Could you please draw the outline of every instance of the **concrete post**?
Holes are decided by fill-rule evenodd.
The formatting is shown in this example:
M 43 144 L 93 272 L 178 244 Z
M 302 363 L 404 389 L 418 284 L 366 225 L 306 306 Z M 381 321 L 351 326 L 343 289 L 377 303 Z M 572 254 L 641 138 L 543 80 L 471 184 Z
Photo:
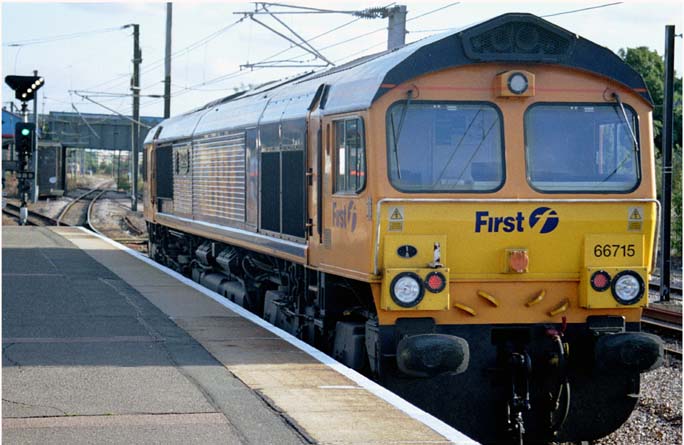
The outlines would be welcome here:
M 406 27 L 406 18 L 407 10 L 405 5 L 398 5 L 389 9 L 388 22 L 388 50 L 392 50 L 405 45 Z

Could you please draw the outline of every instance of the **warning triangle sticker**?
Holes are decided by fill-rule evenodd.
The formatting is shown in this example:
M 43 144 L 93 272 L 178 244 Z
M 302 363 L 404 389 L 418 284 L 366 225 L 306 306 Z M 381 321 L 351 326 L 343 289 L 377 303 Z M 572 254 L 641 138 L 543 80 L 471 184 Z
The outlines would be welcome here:
M 641 213 L 640 215 L 639 209 L 635 208 L 632 212 L 629 219 L 632 220 L 641 220 L 642 218 Z
M 399 208 L 395 208 L 390 217 L 391 220 L 402 220 L 403 218 L 403 216 Z

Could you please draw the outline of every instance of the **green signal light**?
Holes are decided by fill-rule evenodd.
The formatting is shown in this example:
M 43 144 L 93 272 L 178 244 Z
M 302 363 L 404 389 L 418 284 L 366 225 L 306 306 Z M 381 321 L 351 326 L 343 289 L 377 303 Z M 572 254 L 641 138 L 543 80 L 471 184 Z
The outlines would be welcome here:
M 27 128 L 25 128 L 21 130 L 22 137 L 23 136 L 28 136 L 30 134 L 30 130 Z

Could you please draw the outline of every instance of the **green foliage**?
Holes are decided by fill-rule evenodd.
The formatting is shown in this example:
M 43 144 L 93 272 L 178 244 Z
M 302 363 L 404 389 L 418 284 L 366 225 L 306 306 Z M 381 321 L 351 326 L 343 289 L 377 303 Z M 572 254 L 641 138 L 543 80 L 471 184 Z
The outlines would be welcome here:
M 95 173 L 97 170 L 98 165 L 97 162 L 97 154 L 91 151 L 86 151 L 85 154 L 85 171 Z
M 97 172 L 103 174 L 107 175 L 111 175 L 113 170 L 112 163 L 111 161 L 103 161 L 99 164 Z
M 118 179 L 117 184 L 118 182 L 118 189 L 124 191 L 129 191 L 131 186 L 130 181 L 128 175 L 125 171 Z
M 651 95 L 654 105 L 654 132 L 656 149 L 659 154 L 663 142 L 661 138 L 663 115 L 664 89 L 664 75 L 665 69 L 663 56 L 659 55 L 656 50 L 651 50 L 647 47 L 620 49 L 617 54 L 629 65 L 641 75 Z M 674 105 L 673 146 L 682 146 L 682 79 L 675 74 L 674 85 Z
M 657 52 L 646 47 L 621 49 L 618 54 L 621 58 L 641 75 L 648 88 L 654 102 L 654 139 L 656 151 L 656 182 L 658 199 L 661 199 L 662 187 L 662 132 L 664 89 L 664 60 Z M 671 241 L 672 253 L 682 255 L 682 79 L 675 75 L 674 86 L 673 150 L 672 201 L 671 221 L 672 225 Z

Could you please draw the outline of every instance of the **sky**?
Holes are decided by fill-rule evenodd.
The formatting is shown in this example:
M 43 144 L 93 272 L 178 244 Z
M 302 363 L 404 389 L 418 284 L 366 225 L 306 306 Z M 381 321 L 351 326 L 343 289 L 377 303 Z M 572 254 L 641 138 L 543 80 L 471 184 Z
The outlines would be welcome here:
M 35 69 L 45 78 L 45 85 L 39 92 L 38 112 L 61 111 L 110 114 L 114 112 L 131 115 L 132 106 L 130 90 L 133 45 L 132 28 L 121 28 L 132 23 L 139 24 L 143 61 L 141 67 L 141 92 L 143 96 L 163 94 L 166 3 L 127 2 L 119 3 L 63 3 L 3 2 L 0 9 L 2 29 L 2 75 L 31 75 Z M 249 86 L 302 73 L 314 69 L 303 65 L 321 64 L 309 55 L 260 25 L 234 12 L 254 11 L 254 3 L 233 1 L 213 2 L 183 2 L 173 3 L 171 115 L 180 114 Z M 621 48 L 646 46 L 663 54 L 665 25 L 674 24 L 678 35 L 682 33 L 682 1 L 546 1 L 528 2 L 467 0 L 463 1 L 399 1 L 407 6 L 407 43 L 441 32 L 485 20 L 507 12 L 527 12 L 542 16 L 553 23 L 616 52 Z M 347 14 L 278 15 L 286 24 L 307 40 L 328 59 L 338 64 L 386 49 L 387 19 L 359 19 Z M 329 0 L 288 2 L 296 5 L 348 11 L 385 6 L 390 2 Z M 141 116 L 159 116 L 163 115 L 163 99 L 151 97 L 141 97 Z M 266 60 L 287 60 L 294 68 L 241 69 L 241 65 Z M 677 76 L 682 76 L 682 39 L 675 40 Z M 15 94 L 3 83 L 2 104 L 7 107 Z M 257 19 L 272 27 L 284 30 L 272 17 L 260 15 Z M 284 9 L 271 6 L 272 11 Z

